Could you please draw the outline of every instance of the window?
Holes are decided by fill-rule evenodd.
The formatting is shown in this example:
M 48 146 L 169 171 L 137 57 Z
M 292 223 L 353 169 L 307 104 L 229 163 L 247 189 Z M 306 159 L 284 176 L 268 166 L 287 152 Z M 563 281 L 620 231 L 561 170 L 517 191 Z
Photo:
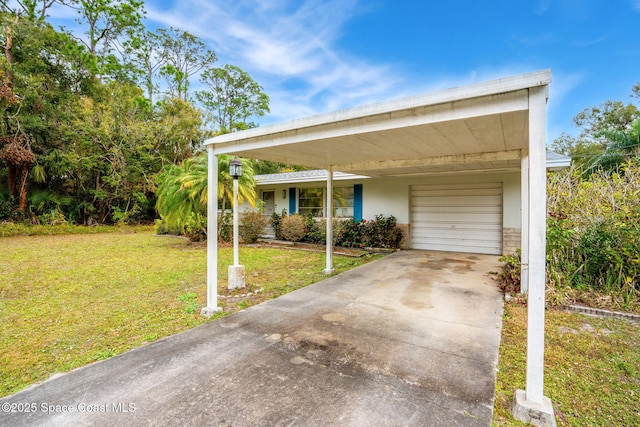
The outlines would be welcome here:
M 325 217 L 324 203 L 325 197 L 325 188 L 306 188 L 304 189 L 299 189 L 298 199 L 299 203 L 298 212 L 302 215 L 306 215 L 310 214 L 315 217 Z M 334 217 L 352 217 L 354 214 L 354 191 L 353 187 L 340 187 L 334 188 L 333 197 L 333 213 Z
M 354 214 L 354 187 L 339 187 L 334 189 L 333 196 L 333 203 L 334 213 L 333 211 L 335 217 L 352 217 Z
M 299 189 L 299 214 L 304 215 L 311 215 L 315 217 L 323 217 L 324 195 L 324 189 L 320 188 Z

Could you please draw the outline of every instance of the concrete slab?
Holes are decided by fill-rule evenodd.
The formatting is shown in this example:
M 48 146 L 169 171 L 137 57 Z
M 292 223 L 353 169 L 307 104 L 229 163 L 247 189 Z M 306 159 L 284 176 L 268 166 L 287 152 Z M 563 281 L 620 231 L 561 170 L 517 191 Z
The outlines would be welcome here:
M 502 313 L 502 299 L 495 282 L 485 273 L 498 270 L 497 256 L 436 252 L 407 251 L 400 252 L 239 313 L 60 376 L 1 400 L 0 425 L 25 426 L 215 425 L 224 426 L 384 426 L 489 426 L 491 422 Z

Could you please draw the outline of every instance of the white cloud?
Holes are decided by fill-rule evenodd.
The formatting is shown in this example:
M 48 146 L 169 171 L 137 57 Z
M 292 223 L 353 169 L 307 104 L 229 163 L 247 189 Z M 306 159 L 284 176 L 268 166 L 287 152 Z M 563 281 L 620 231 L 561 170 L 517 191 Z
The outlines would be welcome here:
M 634 0 L 633 3 L 633 7 L 638 11 L 640 11 L 640 0 Z
M 301 2 L 282 0 L 222 0 L 214 3 L 207 0 L 185 0 L 175 3 L 172 8 L 163 10 L 153 1 L 147 1 L 148 18 L 161 26 L 183 28 L 208 42 L 218 55 L 221 63 L 231 63 L 244 69 L 262 85 L 271 98 L 272 117 L 281 120 L 338 109 L 394 97 L 392 89 L 397 80 L 396 73 L 389 65 L 372 63 L 345 53 L 338 48 L 343 26 L 361 10 L 357 0 L 308 0 Z

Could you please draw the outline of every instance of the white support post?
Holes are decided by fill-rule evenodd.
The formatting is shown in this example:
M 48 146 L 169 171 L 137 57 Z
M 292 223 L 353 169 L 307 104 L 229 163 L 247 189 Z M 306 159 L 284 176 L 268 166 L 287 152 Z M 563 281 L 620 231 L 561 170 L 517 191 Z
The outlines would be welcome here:
M 217 251 L 218 235 L 217 231 L 218 227 L 217 207 L 218 195 L 218 159 L 214 152 L 213 147 L 209 145 L 208 150 L 208 180 L 207 203 L 207 306 L 201 310 L 201 314 L 208 317 L 222 310 L 217 305 Z
M 512 411 L 515 418 L 527 422 L 535 421 L 538 426 L 555 426 L 556 422 L 551 402 L 544 394 L 544 343 L 546 268 L 545 260 L 546 255 L 546 113 L 547 86 L 529 88 L 529 142 L 528 165 L 528 253 L 528 294 L 526 391 L 516 390 Z
M 326 203 L 325 202 L 326 210 L 326 267 L 324 271 L 325 274 L 331 274 L 333 271 L 332 259 L 333 249 L 333 230 L 332 226 L 333 218 L 333 169 L 331 165 L 327 170 L 327 180 Z
M 523 150 L 521 161 L 521 246 L 521 293 L 524 294 L 528 293 L 528 285 L 529 275 L 528 271 L 529 265 L 529 248 L 528 246 L 529 238 L 529 159 L 528 150 Z
M 529 181 L 528 185 L 529 193 L 529 227 L 528 250 L 529 266 L 528 273 L 529 277 L 528 320 L 527 364 L 527 400 L 537 403 L 542 403 L 543 391 L 544 341 L 545 299 L 546 273 L 545 266 L 546 244 L 546 167 L 545 137 L 546 123 L 545 111 L 546 97 L 544 88 L 532 88 L 530 92 L 530 117 L 529 121 L 530 133 L 529 165 L 528 169 Z

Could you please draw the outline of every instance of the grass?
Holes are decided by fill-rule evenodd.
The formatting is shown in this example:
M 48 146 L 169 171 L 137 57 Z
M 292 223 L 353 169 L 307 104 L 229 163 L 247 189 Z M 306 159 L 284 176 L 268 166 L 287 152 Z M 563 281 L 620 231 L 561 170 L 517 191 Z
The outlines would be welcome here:
M 139 226 L 119 225 L 105 225 L 85 226 L 72 224 L 42 225 L 32 225 L 24 223 L 15 222 L 7 222 L 5 223 L 0 223 L 0 237 L 26 236 L 47 235 L 89 234 L 114 233 L 134 233 L 144 230 L 153 231 L 154 225 Z
M 0 239 L 0 354 L 0 396 L 10 394 L 59 372 L 111 357 L 130 349 L 209 321 L 198 313 L 206 301 L 206 253 L 204 245 L 190 244 L 182 239 L 153 235 L 149 228 L 112 228 L 108 234 L 92 234 L 20 236 Z M 559 426 L 640 426 L 640 325 L 620 320 L 596 318 L 549 309 L 546 314 L 545 395 L 553 401 Z M 247 268 L 247 289 L 230 292 L 226 287 L 226 266 L 232 263 L 231 249 L 223 246 L 219 253 L 219 303 L 225 315 L 323 279 L 324 254 L 269 248 L 240 248 L 241 261 Z M 526 353 L 526 306 L 518 303 L 505 305 L 493 426 L 524 426 L 513 419 L 509 409 L 515 389 L 525 389 Z M 372 258 L 349 258 L 336 256 L 335 260 L 336 274 L 366 262 Z M 42 234 L 56 234 L 43 229 Z
M 548 310 L 546 314 L 545 365 L 545 394 L 553 403 L 558 426 L 640 426 L 640 324 L 608 318 L 599 318 L 557 310 Z M 510 406 L 516 389 L 525 389 L 526 355 L 526 306 L 518 303 L 510 303 L 505 305 L 493 421 L 493 426 L 522 426 L 527 425 L 516 421 L 510 416 Z
M 200 308 L 206 305 L 206 250 L 204 245 L 190 244 L 183 239 L 155 235 L 148 229 L 125 228 L 101 234 L 71 234 L 6 237 L 0 239 L 0 375 L 0 396 L 5 396 L 44 379 L 57 372 L 62 372 L 119 354 L 130 349 L 204 323 L 209 320 L 199 314 Z M 246 269 L 247 289 L 229 292 L 226 286 L 226 267 L 232 260 L 231 248 L 222 247 L 219 252 L 219 293 L 227 298 L 220 298 L 219 304 L 224 310 L 222 316 L 323 279 L 324 253 L 268 248 L 240 248 L 240 258 Z M 375 257 L 351 258 L 336 256 L 333 260 L 336 274 L 367 262 Z

